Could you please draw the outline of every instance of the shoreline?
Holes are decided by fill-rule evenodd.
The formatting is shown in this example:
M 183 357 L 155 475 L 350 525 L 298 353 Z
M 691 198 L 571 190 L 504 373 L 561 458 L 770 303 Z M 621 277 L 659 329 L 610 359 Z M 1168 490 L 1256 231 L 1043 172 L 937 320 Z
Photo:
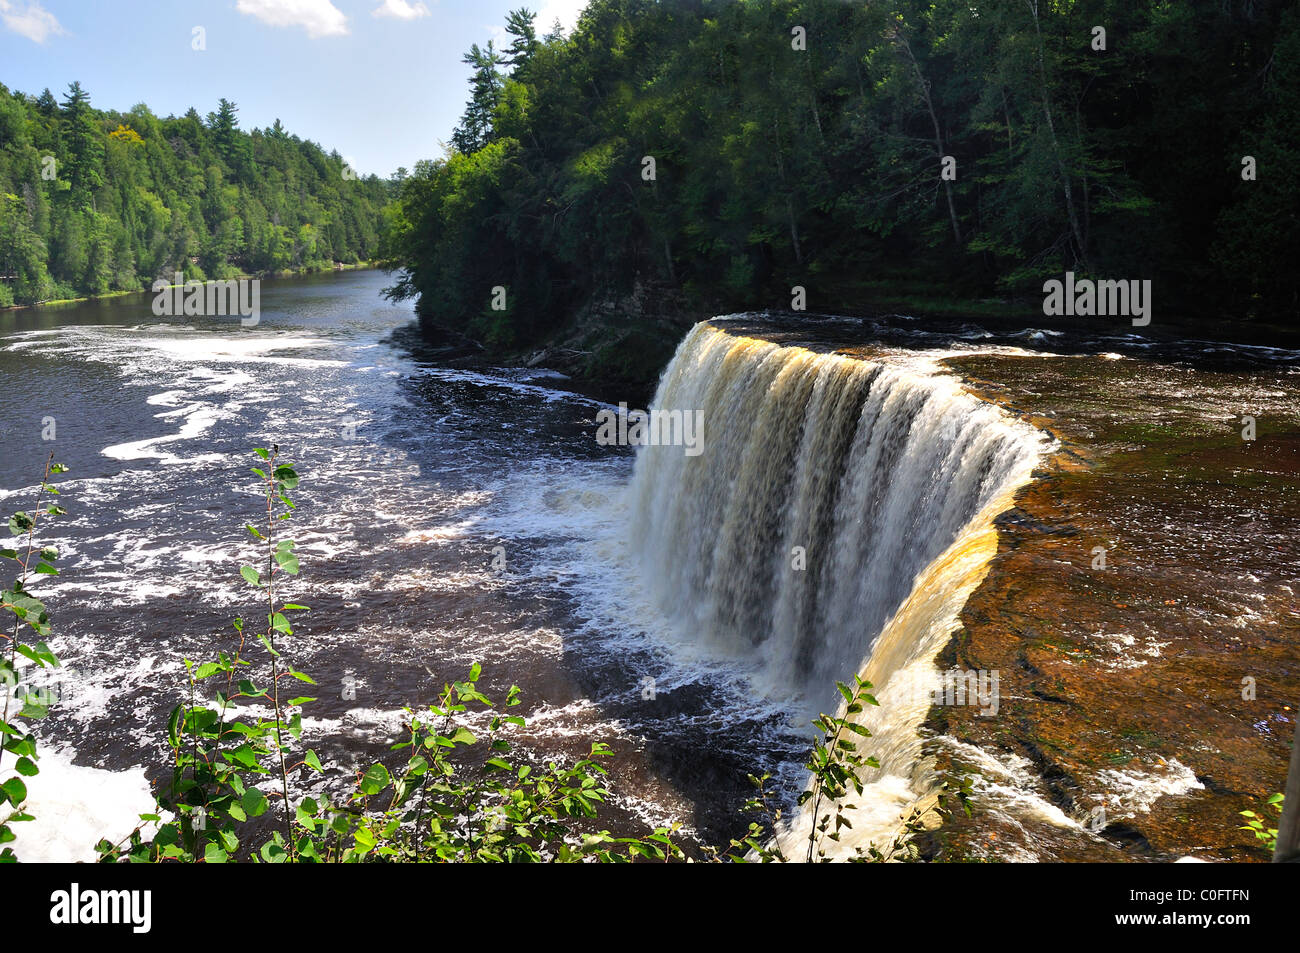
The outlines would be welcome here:
M 257 274 L 241 273 L 229 279 L 204 279 L 198 283 L 205 284 L 215 281 L 236 280 L 275 280 L 295 278 L 349 271 L 376 270 L 379 266 L 376 260 L 368 260 L 356 264 L 337 262 L 329 269 L 310 270 L 305 268 L 297 269 L 285 269 Z M 117 290 L 91 295 L 62 299 L 53 299 L 21 305 L 17 304 L 6 307 L 0 307 L 0 313 L 14 312 L 36 308 L 55 307 L 79 303 L 104 300 L 136 294 L 150 294 L 154 293 L 151 287 L 134 290 Z M 167 288 L 184 287 L 173 282 L 168 284 Z

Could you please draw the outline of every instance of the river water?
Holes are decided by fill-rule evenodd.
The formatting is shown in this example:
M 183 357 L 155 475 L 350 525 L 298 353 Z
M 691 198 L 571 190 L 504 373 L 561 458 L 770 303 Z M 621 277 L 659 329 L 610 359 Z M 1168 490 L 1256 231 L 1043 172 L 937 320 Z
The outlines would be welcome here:
M 524 690 L 524 748 L 542 754 L 584 754 L 592 741 L 606 741 L 620 753 L 612 775 L 623 810 L 608 813 L 614 827 L 673 821 L 714 835 L 744 793 L 744 771 L 783 767 L 790 782 L 801 731 L 784 719 L 780 698 L 754 705 L 735 662 L 678 661 L 642 605 L 626 558 L 625 488 L 634 462 L 629 448 L 597 446 L 593 438 L 598 401 L 563 390 L 549 373 L 442 368 L 420 360 L 412 311 L 381 300 L 384 274 L 357 272 L 263 285 L 260 324 L 244 330 L 235 318 L 156 320 L 145 295 L 5 314 L 0 339 L 3 504 L 11 511 L 28 507 L 48 451 L 72 469 L 61 486 L 68 516 L 46 524 L 41 537 L 60 551 L 61 575 L 38 589 L 52 612 L 61 672 L 30 680 L 56 690 L 62 701 L 39 731 L 50 757 L 32 787 L 35 807 L 70 821 L 106 813 L 118 824 L 149 807 L 142 783 L 119 783 L 97 803 L 61 803 L 51 788 L 105 783 L 75 766 L 159 775 L 167 713 L 181 698 L 184 658 L 205 659 L 232 645 L 230 619 L 258 612 L 237 570 L 254 557 L 242 524 L 257 520 L 258 494 L 252 448 L 277 443 L 303 476 L 292 531 L 304 569 L 286 597 L 312 607 L 286 654 L 321 685 L 306 717 L 304 741 L 342 767 L 364 766 L 392 742 L 406 707 L 430 702 L 439 687 L 482 660 L 489 697 L 517 682 Z M 88 823 L 79 823 L 46 852 L 86 856 Z M 23 834 L 29 843 L 56 831 Z
M 1179 360 L 1139 338 L 1018 330 L 995 334 L 971 323 L 924 331 L 908 318 L 869 328 L 858 320 L 818 325 L 819 352 L 772 352 L 773 326 L 733 321 L 728 333 L 765 339 L 722 349 L 697 335 L 678 352 L 676 389 L 698 395 L 724 380 L 736 413 L 772 401 L 753 438 L 728 433 L 723 453 L 664 484 L 686 461 L 601 445 L 594 439 L 602 404 L 548 371 L 499 369 L 448 358 L 421 343 L 410 307 L 383 302 L 381 272 L 355 272 L 263 284 L 259 325 L 242 329 L 237 318 L 155 319 L 146 295 L 0 314 L 0 495 L 10 511 L 29 507 L 47 453 L 72 469 L 61 485 L 68 515 L 44 526 L 41 543 L 58 548 L 62 573 L 35 590 L 50 606 L 62 670 L 32 679 L 60 695 L 53 717 L 41 724 L 42 773 L 31 785 L 36 824 L 20 834 L 20 858 L 89 858 L 94 839 L 124 834 L 166 766 L 165 721 L 185 689 L 183 658 L 203 660 L 233 646 L 231 618 L 259 612 L 237 570 L 255 556 L 243 524 L 256 520 L 260 493 L 251 449 L 276 443 L 303 475 L 292 531 L 304 569 L 284 595 L 309 607 L 285 653 L 320 684 L 304 718 L 304 743 L 346 772 L 384 756 L 409 707 L 429 703 L 439 687 L 481 660 L 489 697 L 519 683 L 529 724 L 518 740 L 529 754 L 581 756 L 595 740 L 612 745 L 615 801 L 603 821 L 620 833 L 678 821 L 687 839 L 714 842 L 737 829 L 736 808 L 750 793 L 745 774 L 771 771 L 786 802 L 803 786 L 809 714 L 834 695 L 816 687 L 832 671 L 862 665 L 883 621 L 908 664 L 931 661 L 999 543 L 992 521 L 1037 461 L 1085 439 L 1024 409 L 1040 399 L 1043 414 L 1070 417 L 1084 399 L 1049 404 L 1028 367 L 1071 356 L 1147 369 L 1129 396 L 1158 391 Z M 837 540 L 838 562 L 819 576 L 824 608 L 783 582 L 767 588 L 755 574 L 760 548 L 788 539 L 787 516 L 811 539 Z M 1296 354 L 1227 349 L 1228 370 L 1205 386 L 1264 389 L 1294 422 Z M 1061 822 L 1025 837 L 1089 839 L 1029 771 L 1012 795 Z M 953 376 L 926 383 L 954 355 L 975 359 L 988 402 L 964 394 Z M 905 803 L 915 777 L 878 778 L 884 815 Z M 879 740 L 901 763 L 917 758 L 915 723 Z M 898 607 L 914 575 L 943 599 L 923 611 Z M 893 543 L 926 533 L 925 550 L 883 554 L 869 542 L 877 524 Z M 870 336 L 869 372 L 824 353 Z M 734 573 L 689 563 L 718 536 Z M 847 498 L 821 470 L 825 459 L 861 474 Z M 818 407 L 820 443 L 809 445 L 795 430 L 807 407 Z M 854 421 L 882 399 L 880 440 Z M 887 594 L 867 605 L 853 584 L 860 577 Z M 1277 527 L 1295 508 L 1278 500 L 1262 522 Z M 780 470 L 763 459 L 776 438 L 791 464 Z M 959 558 L 961 582 L 925 563 Z M 726 610 L 702 611 L 703 593 L 725 593 Z M 789 648 L 770 634 L 806 619 Z M 1184 796 L 1201 785 L 1170 786 L 1160 776 L 1148 786 Z M 1261 773 L 1277 773 L 1275 744 L 1260 755 Z M 1291 456 L 1278 479 L 1286 487 L 1295 469 Z M 710 380 L 682 378 L 708 366 Z M 846 511 L 841 496 L 872 516 Z M 1289 634 L 1281 657 L 1297 654 Z

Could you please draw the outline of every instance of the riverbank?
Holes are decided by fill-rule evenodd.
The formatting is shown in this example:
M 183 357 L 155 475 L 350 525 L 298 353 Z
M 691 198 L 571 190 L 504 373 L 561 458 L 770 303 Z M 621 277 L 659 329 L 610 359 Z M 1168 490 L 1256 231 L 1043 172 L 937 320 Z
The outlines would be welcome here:
M 233 280 L 274 279 L 282 279 L 334 272 L 364 270 L 370 270 L 379 267 L 374 260 L 354 263 L 334 262 L 332 268 L 312 268 L 304 266 L 296 269 L 283 269 L 261 273 L 239 273 L 233 276 Z M 152 286 L 134 290 L 115 290 L 101 294 L 59 299 L 53 299 L 27 304 L 16 304 L 0 308 L 0 312 L 17 311 L 33 308 L 67 305 L 91 301 L 107 300 L 135 294 L 150 293 Z M 232 280 L 230 279 L 193 279 L 205 282 L 213 280 Z M 174 282 L 166 287 L 177 287 Z

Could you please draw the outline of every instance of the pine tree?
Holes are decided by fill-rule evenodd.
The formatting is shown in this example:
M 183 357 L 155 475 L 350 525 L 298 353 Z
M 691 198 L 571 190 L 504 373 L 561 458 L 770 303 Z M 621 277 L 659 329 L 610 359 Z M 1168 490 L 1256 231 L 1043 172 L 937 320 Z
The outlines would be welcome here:
M 524 7 L 508 12 L 504 29 L 513 39 L 506 51 L 506 60 L 512 68 L 512 72 L 517 72 L 528 60 L 539 46 L 534 25 L 536 13 Z
M 471 96 L 460 124 L 452 136 L 453 143 L 460 152 L 470 154 L 489 142 L 492 137 L 492 120 L 503 86 L 503 78 L 498 68 L 507 61 L 494 47 L 493 41 L 489 40 L 485 50 L 473 43 L 470 51 L 464 55 L 462 62 L 473 67 L 473 73 L 470 80 Z

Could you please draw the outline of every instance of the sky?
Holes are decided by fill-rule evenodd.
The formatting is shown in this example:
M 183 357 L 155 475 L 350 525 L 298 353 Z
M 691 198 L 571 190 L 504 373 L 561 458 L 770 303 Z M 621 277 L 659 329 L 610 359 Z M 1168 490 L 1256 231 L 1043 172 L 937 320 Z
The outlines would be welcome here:
M 467 96 L 469 69 L 460 59 L 473 43 L 500 42 L 505 15 L 519 5 L 537 11 L 538 34 L 546 33 L 557 18 L 570 31 L 587 0 L 0 0 L 0 82 L 10 89 L 37 95 L 48 86 L 61 101 L 70 82 L 79 81 L 97 108 L 125 111 L 143 101 L 158 116 L 181 115 L 192 106 L 206 117 L 222 96 L 238 104 L 241 128 L 268 127 L 279 117 L 288 132 L 338 151 L 358 173 L 386 176 L 423 158 L 439 157 L 461 114 Z

